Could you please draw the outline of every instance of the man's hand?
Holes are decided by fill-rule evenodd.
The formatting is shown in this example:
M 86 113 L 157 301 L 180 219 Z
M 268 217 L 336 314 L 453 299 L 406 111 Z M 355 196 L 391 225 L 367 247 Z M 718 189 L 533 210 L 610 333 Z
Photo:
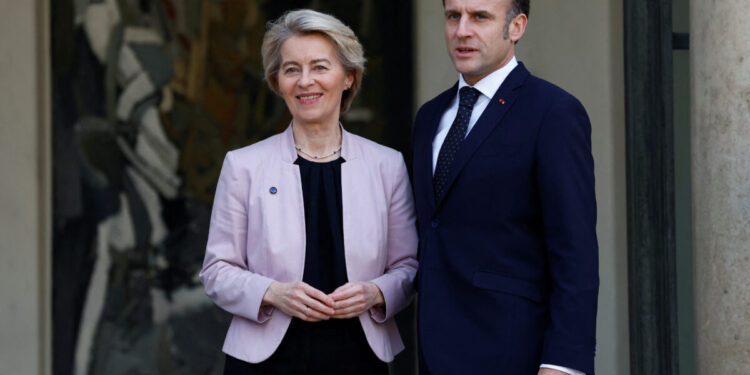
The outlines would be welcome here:
M 281 310 L 291 316 L 307 321 L 314 322 L 324 320 L 328 320 L 334 313 L 334 300 L 321 291 L 303 282 L 287 283 L 273 282 L 267 290 L 263 298 L 263 304 L 269 304 Z
M 553 369 L 547 368 L 540 368 L 538 375 L 569 375 L 568 373 L 561 371 Z
M 331 317 L 340 319 L 351 318 L 359 315 L 376 305 L 381 305 L 385 303 L 382 293 L 377 285 L 371 282 L 354 282 L 345 284 L 337 289 L 328 296 L 334 300 L 335 313 Z

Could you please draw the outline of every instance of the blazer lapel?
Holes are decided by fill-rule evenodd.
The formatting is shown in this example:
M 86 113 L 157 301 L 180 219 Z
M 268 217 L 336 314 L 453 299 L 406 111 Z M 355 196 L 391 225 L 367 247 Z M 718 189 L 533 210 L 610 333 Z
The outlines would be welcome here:
M 441 120 L 442 116 L 456 95 L 458 84 L 457 82 L 452 88 L 442 93 L 437 99 L 431 108 L 425 108 L 430 111 L 426 116 L 427 123 L 424 125 L 427 129 L 427 136 L 415 138 L 415 166 L 414 173 L 415 181 L 423 181 L 422 185 L 426 191 L 422 192 L 423 196 L 428 196 L 427 200 L 433 209 L 435 208 L 435 199 L 432 181 L 433 177 L 433 141 Z
M 500 124 L 502 119 L 507 112 L 513 105 L 520 92 L 518 89 L 523 83 L 529 74 L 521 62 L 512 71 L 501 85 L 472 129 L 462 143 L 450 169 L 446 191 L 442 198 L 437 203 L 437 209 L 450 193 L 451 188 L 460 172 L 489 134 Z

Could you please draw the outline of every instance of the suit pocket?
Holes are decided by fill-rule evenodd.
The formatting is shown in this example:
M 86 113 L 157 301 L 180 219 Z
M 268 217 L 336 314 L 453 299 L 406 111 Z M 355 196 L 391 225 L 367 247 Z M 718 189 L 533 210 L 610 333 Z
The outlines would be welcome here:
M 479 270 L 481 271 L 475 271 L 472 284 L 476 287 L 522 297 L 538 303 L 544 302 L 544 294 L 541 287 L 527 281 L 515 278 L 504 276 L 496 273 Z

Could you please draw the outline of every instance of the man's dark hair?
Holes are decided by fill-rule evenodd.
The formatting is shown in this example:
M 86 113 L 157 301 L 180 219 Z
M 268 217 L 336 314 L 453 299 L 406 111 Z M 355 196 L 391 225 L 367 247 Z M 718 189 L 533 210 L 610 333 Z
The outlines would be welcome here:
M 520 14 L 525 14 L 529 18 L 530 6 L 530 0 L 512 0 L 511 6 L 511 10 L 508 14 L 507 22 Z M 445 0 L 442 0 L 443 6 L 445 6 Z
M 509 20 L 521 14 L 525 14 L 528 19 L 530 10 L 530 0 L 512 0 L 511 8 L 511 12 L 509 13 Z M 510 15 L 511 13 L 512 17 Z

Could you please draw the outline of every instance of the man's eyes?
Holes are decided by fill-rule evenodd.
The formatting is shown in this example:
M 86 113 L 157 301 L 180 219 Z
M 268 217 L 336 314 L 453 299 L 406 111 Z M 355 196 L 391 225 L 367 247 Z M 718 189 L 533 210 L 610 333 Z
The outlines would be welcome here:
M 471 15 L 472 18 L 478 20 L 486 20 L 491 18 L 488 14 L 484 13 L 477 13 Z M 446 15 L 446 19 L 451 20 L 458 20 L 462 17 L 460 13 L 450 13 Z

